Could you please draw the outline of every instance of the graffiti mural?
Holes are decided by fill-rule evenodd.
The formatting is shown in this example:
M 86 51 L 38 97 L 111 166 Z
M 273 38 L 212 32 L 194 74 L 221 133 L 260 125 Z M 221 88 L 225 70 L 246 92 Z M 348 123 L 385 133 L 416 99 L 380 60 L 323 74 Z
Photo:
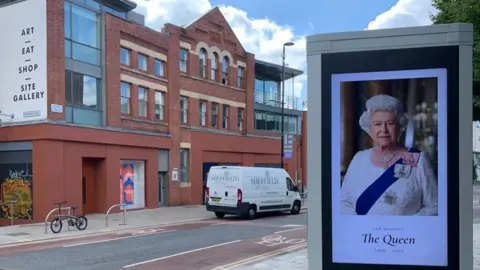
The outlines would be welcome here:
M 14 219 L 22 219 L 33 220 L 33 187 L 32 164 L 20 163 L 22 164 L 0 164 L 0 201 L 4 202 L 11 201 L 16 201 L 17 203 L 12 206 L 11 204 L 4 205 L 0 207 L 0 218 L 11 218 L 13 214 Z

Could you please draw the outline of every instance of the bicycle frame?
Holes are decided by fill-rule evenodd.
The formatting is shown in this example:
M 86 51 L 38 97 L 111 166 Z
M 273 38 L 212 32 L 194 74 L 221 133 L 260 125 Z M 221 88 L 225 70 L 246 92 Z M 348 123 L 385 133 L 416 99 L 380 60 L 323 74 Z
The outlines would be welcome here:
M 78 208 L 76 207 L 69 207 L 69 213 L 67 214 L 63 214 L 61 213 L 62 207 L 62 205 L 66 203 L 67 202 L 62 202 L 60 203 L 54 203 L 59 206 L 58 207 L 58 211 L 54 218 L 50 224 L 50 227 L 53 233 L 59 233 L 62 229 L 63 226 L 62 221 L 67 221 L 69 227 L 73 226 L 77 227 L 77 229 L 84 231 L 88 225 L 88 219 L 83 215 L 76 215 L 74 211 Z M 53 228 L 59 228 L 58 230 Z

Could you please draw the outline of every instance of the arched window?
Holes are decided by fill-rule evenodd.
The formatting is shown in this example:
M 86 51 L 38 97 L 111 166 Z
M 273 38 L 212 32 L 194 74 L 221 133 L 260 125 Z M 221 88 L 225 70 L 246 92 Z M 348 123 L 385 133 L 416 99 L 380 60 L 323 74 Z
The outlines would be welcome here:
M 207 54 L 206 49 L 202 48 L 200 49 L 199 58 L 199 74 L 201 77 L 205 77 L 206 75 L 206 68 Z
M 227 56 L 224 56 L 222 62 L 222 76 L 223 74 L 222 82 L 225 84 L 227 84 L 228 77 L 229 59 Z
M 213 57 L 211 61 L 211 79 L 216 81 L 217 79 L 217 73 L 218 59 L 218 55 L 215 51 L 213 54 Z

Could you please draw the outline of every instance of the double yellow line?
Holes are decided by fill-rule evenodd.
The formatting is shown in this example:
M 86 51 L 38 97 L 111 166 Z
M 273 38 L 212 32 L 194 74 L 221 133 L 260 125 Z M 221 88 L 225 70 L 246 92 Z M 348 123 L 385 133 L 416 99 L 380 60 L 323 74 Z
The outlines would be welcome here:
M 272 257 L 286 253 L 287 253 L 302 249 L 307 247 L 307 243 L 303 243 L 290 246 L 284 248 L 269 252 L 242 260 L 214 268 L 210 270 L 225 270 L 232 269 L 236 267 L 242 266 L 256 262 L 265 260 Z

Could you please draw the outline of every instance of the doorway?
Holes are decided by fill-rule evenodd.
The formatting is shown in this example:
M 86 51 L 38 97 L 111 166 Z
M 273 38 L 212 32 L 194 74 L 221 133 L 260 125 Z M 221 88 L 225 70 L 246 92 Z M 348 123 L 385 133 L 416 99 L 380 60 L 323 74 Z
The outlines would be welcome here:
M 163 206 L 167 206 L 168 198 L 168 173 L 166 172 L 158 172 L 158 184 L 159 192 L 158 190 L 159 199 L 158 206 L 162 207 Z
M 95 191 L 96 179 L 96 175 L 95 171 L 96 165 L 96 160 L 92 159 L 85 159 L 85 157 L 82 161 L 82 203 L 83 205 L 82 209 L 82 213 L 85 214 L 95 213 L 96 209 L 96 195 Z

